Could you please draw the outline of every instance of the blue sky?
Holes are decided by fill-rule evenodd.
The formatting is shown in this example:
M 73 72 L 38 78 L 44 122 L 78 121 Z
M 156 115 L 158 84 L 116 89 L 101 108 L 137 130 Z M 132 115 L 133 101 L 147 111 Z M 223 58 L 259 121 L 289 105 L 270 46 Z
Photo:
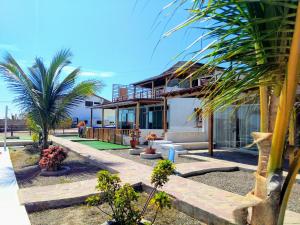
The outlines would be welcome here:
M 47 62 L 60 48 L 70 48 L 74 55 L 72 62 L 75 67 L 80 66 L 83 71 L 80 79 L 100 79 L 106 86 L 99 94 L 111 101 L 112 83 L 127 84 L 159 74 L 165 70 L 181 58 L 175 60 L 174 57 L 186 47 L 195 37 L 195 33 L 181 31 L 160 42 L 154 53 L 154 50 L 163 33 L 186 18 L 188 13 L 184 10 L 178 11 L 172 19 L 170 13 L 158 14 L 169 1 L 145 0 L 37 0 L 0 0 L 0 25 L 1 29 L 0 42 L 0 57 L 7 51 L 11 53 L 23 67 L 30 66 L 35 56 L 41 56 Z M 8 91 L 0 78 L 0 119 L 4 114 L 4 105 L 9 104 L 10 114 L 20 112 L 11 102 L 14 94 Z

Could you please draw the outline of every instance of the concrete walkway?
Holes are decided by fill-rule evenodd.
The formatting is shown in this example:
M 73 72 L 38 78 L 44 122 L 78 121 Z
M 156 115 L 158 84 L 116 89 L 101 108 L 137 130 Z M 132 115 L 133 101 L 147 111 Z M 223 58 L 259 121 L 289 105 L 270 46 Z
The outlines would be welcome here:
M 221 159 L 217 159 L 209 156 L 210 157 L 199 155 L 196 154 L 199 153 L 208 152 L 208 150 L 192 150 L 194 151 L 189 151 L 189 154 L 185 155 L 181 155 L 181 157 L 189 158 L 191 159 L 195 159 L 201 161 L 213 162 L 219 164 L 226 165 L 229 167 L 237 167 L 244 170 L 249 171 L 256 171 L 257 167 L 257 165 L 252 165 L 241 163 L 230 161 L 225 160 Z M 299 173 L 296 177 L 297 180 L 300 181 L 300 175 Z M 283 176 L 287 176 L 287 172 L 285 171 L 283 171 Z M 227 150 L 220 150 L 216 149 L 215 152 L 222 151 L 229 151 Z M 241 154 L 249 154 L 245 152 Z M 232 150 L 232 154 L 234 154 L 234 153 Z
M 236 166 L 232 166 L 225 163 L 213 162 L 193 162 L 191 163 L 184 163 L 176 164 L 176 172 L 177 170 L 179 176 L 186 177 L 194 176 L 204 174 L 210 172 L 225 172 L 238 170 L 238 167 Z
M 33 144 L 33 141 L 31 140 L 14 139 L 13 139 L 8 139 L 6 143 L 6 146 L 20 146 L 29 145 Z M 0 147 L 4 147 L 4 141 L 0 141 Z
M 246 205 L 256 204 L 260 200 L 248 199 L 239 195 L 197 182 L 177 176 L 171 176 L 170 180 L 164 188 L 167 193 L 175 197 L 175 206 L 181 211 L 208 224 L 234 224 L 233 211 Z M 150 179 L 152 168 L 148 166 L 114 155 L 104 151 L 100 151 L 84 145 L 57 137 L 50 137 L 53 141 L 81 155 L 89 158 L 93 161 L 100 164 L 102 168 L 119 173 L 122 180 L 133 184 L 141 183 L 146 189 L 151 187 Z M 20 196 L 22 203 L 33 206 L 34 204 L 52 202 L 61 200 L 61 202 L 71 201 L 82 198 L 90 194 L 96 193 L 94 188 L 96 180 L 89 180 L 74 183 L 40 187 L 26 188 L 20 190 Z M 300 215 L 296 213 L 288 214 L 285 224 L 300 224 Z M 187 163 L 188 167 L 192 163 Z
M 0 210 L 0 218 L 1 224 L 10 225 L 30 225 L 30 222 L 24 206 L 20 204 L 17 193 L 19 188 L 18 186 L 10 158 L 8 150 L 5 151 L 4 148 L 0 148 Z

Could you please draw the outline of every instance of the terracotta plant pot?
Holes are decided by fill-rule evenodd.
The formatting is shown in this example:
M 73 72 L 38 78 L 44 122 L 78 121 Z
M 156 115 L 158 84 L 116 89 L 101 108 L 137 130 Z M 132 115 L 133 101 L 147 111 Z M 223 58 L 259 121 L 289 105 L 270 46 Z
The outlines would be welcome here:
M 131 148 L 134 148 L 132 149 L 136 148 L 137 144 L 137 140 L 130 140 L 130 144 Z
M 156 153 L 156 149 L 152 148 L 146 148 L 145 151 L 146 154 L 155 154 Z

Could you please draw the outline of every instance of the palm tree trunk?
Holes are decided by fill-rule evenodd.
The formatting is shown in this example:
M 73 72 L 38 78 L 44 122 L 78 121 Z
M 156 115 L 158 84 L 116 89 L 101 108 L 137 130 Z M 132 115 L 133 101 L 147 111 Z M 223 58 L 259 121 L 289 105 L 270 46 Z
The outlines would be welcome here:
M 259 91 L 260 89 L 260 132 L 264 132 L 264 133 L 268 132 L 269 123 L 268 106 L 268 88 L 265 86 L 260 86 Z
M 289 126 L 290 118 L 295 102 L 296 93 L 298 81 L 298 74 L 300 70 L 300 14 L 300 3 L 298 3 L 298 7 L 297 12 L 295 28 L 291 46 L 288 64 L 287 72 L 287 76 L 284 82 L 280 97 L 279 102 L 275 124 L 274 132 L 272 142 L 271 153 L 269 162 L 268 167 L 268 171 L 269 175 L 270 175 L 280 169 L 282 165 L 282 156 L 286 138 L 287 131 Z
M 269 126 L 268 130 L 269 132 L 273 132 L 274 131 L 276 116 L 279 102 L 279 98 L 280 97 L 276 96 L 274 93 L 270 95 L 269 113 Z
M 43 140 L 42 145 L 43 149 L 47 149 L 49 147 L 48 142 L 48 130 L 47 126 L 44 126 L 43 131 Z
M 275 225 L 279 225 L 283 224 L 283 219 L 286 208 L 286 204 L 283 204 L 281 208 L 280 207 L 282 196 L 282 188 L 281 188 L 283 179 L 282 176 L 282 161 L 287 133 L 290 121 L 291 114 L 295 103 L 296 92 L 298 81 L 300 58 L 300 3 L 299 1 L 297 11 L 296 22 L 290 52 L 286 78 L 281 91 L 276 115 L 275 124 L 273 123 L 274 119 L 270 118 L 276 113 L 274 110 L 277 104 L 275 96 L 271 97 L 270 107 L 269 111 L 270 115 L 269 126 L 269 131 L 273 131 L 272 143 L 271 144 L 270 156 L 268 160 L 267 174 L 265 174 L 265 170 L 261 171 L 261 168 L 266 169 L 261 163 L 265 164 L 265 160 L 260 160 L 258 166 L 258 170 L 256 176 L 256 184 L 254 194 L 263 199 L 262 203 L 254 207 L 253 208 L 251 220 L 251 224 L 256 225 L 262 224 Z M 265 105 L 261 105 L 261 131 L 265 132 L 266 124 Z M 260 87 L 260 93 L 264 96 L 260 96 L 261 102 L 265 104 L 265 92 Z M 263 151 L 267 149 L 260 149 L 260 159 Z M 279 210 L 280 212 L 280 216 L 278 221 Z M 292 178 L 290 182 L 295 182 Z M 262 175 L 258 173 L 263 172 Z
M 298 75 L 300 71 L 300 1 L 298 4 L 295 27 L 291 46 L 287 70 L 287 75 L 285 80 L 281 91 L 277 113 L 271 147 L 271 152 L 268 165 L 268 188 L 275 184 L 276 189 L 272 189 L 268 194 L 272 197 L 271 198 L 273 209 L 273 216 L 276 220 L 276 224 L 280 225 L 284 223 L 283 222 L 284 213 L 286 209 L 286 205 L 281 205 L 281 210 L 280 208 L 281 189 L 282 183 L 278 184 L 278 181 L 273 183 L 273 178 L 277 176 L 282 176 L 281 172 L 282 168 L 282 161 L 286 139 L 287 132 L 289 127 L 291 116 L 295 102 L 298 80 Z M 280 214 L 279 221 L 277 222 L 278 215 L 280 210 Z M 295 179 L 291 179 L 289 182 L 293 183 Z M 288 199 L 288 195 L 285 201 L 289 200 Z M 289 183 L 285 185 L 290 186 Z

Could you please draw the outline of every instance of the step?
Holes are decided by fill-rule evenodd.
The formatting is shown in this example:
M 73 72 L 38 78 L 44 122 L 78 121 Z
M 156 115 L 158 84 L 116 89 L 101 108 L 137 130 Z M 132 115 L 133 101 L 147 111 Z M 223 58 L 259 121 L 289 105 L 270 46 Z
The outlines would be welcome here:
M 208 149 L 208 147 L 209 143 L 207 142 L 184 142 L 180 143 L 175 143 L 173 144 L 180 145 L 185 149 L 189 150 L 193 150 Z

